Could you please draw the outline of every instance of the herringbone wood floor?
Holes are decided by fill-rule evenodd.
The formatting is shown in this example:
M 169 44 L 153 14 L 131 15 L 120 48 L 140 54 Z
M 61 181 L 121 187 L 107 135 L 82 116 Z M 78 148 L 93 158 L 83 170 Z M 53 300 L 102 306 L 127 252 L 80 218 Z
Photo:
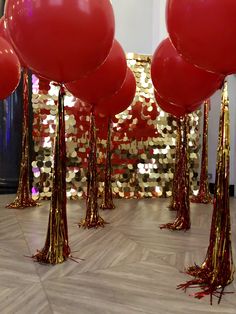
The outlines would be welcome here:
M 167 209 L 169 199 L 123 200 L 115 200 L 117 207 L 114 211 L 101 211 L 101 216 L 109 222 L 104 229 L 90 230 L 78 229 L 76 224 L 84 215 L 84 201 L 68 201 L 68 217 L 70 245 L 74 255 L 84 260 L 78 264 L 70 260 L 60 265 L 54 266 L 41 265 L 32 261 L 28 256 L 33 254 L 44 245 L 48 219 L 49 202 L 42 202 L 40 207 L 21 210 L 5 209 L 5 205 L 15 197 L 11 195 L 2 195 L 0 199 L 0 313 L 45 314 L 53 313 L 62 314 L 78 313 L 83 314 L 136 314 L 140 313 L 151 314 L 204 314 L 209 313 L 226 314 L 236 314 L 236 299 L 235 294 L 224 295 L 221 305 L 217 305 L 215 299 L 213 307 L 209 305 L 209 299 L 197 300 L 189 296 L 193 291 L 185 293 L 176 289 L 177 285 L 186 281 L 189 277 L 181 272 L 185 267 L 194 263 L 201 263 L 204 259 L 209 240 L 209 234 L 212 210 L 212 205 L 191 205 L 192 229 L 187 232 L 173 232 L 159 229 L 159 224 L 173 221 L 176 214 Z M 236 246 L 236 199 L 231 199 L 232 236 L 234 253 Z M 228 287 L 226 291 L 234 291 L 236 287 L 235 282 Z

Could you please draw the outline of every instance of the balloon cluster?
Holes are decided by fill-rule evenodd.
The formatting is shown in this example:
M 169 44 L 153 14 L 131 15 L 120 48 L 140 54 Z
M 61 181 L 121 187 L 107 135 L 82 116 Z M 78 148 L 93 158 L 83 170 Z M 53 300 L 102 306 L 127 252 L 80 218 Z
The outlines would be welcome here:
M 67 88 L 73 95 L 95 107 L 100 108 L 103 113 L 109 115 L 119 112 L 120 101 L 116 107 L 115 103 L 110 106 L 112 94 L 116 98 L 123 98 L 120 100 L 128 106 L 135 91 L 134 77 L 127 69 L 125 53 L 119 43 L 114 39 L 115 25 L 113 9 L 110 0 L 68 0 L 54 1 L 46 0 L 42 1 L 30 0 L 6 0 L 4 15 L 0 20 L 0 99 L 4 98 L 13 92 L 19 83 L 21 66 L 29 69 L 38 76 L 47 81 L 54 81 L 61 85 L 65 84 Z M 131 89 L 129 95 L 125 92 L 127 83 Z
M 235 22 L 236 4 L 234 0 L 230 0 L 223 2 L 219 0 L 198 1 L 194 0 L 189 0 L 187 6 L 185 0 L 167 0 L 166 9 L 166 20 L 169 37 L 162 42 L 157 48 L 153 57 L 151 73 L 153 82 L 156 92 L 157 99 L 160 106 L 164 105 L 164 110 L 177 116 L 181 116 L 191 111 L 198 102 L 200 104 L 210 96 L 218 89 L 222 87 L 224 77 L 229 74 L 236 73 L 236 44 L 234 39 L 236 35 L 236 26 Z

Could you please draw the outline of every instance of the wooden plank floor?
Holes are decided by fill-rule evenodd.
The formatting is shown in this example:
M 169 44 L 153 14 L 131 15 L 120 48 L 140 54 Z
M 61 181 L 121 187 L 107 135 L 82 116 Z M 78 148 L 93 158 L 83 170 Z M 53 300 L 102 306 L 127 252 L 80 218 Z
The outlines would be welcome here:
M 53 313 L 62 314 L 78 313 L 83 314 L 136 314 L 140 313 L 151 314 L 204 314 L 208 313 L 221 314 L 236 314 L 236 294 L 229 294 L 224 296 L 221 304 L 217 305 L 215 298 L 213 307 L 209 305 L 209 298 L 198 300 L 189 296 L 192 290 L 185 293 L 176 289 L 177 285 L 186 281 L 189 277 L 180 272 L 187 266 L 203 262 L 209 241 L 209 234 L 212 210 L 212 206 L 200 205 L 191 205 L 192 229 L 187 232 L 173 232 L 159 229 L 159 224 L 173 221 L 175 214 L 167 209 L 169 199 L 123 200 L 115 200 L 117 207 L 114 211 L 102 211 L 100 215 L 110 223 L 104 228 L 93 230 L 87 230 L 79 229 L 76 224 L 84 215 L 84 201 L 68 201 L 68 219 L 70 244 L 74 256 L 85 260 L 78 264 L 70 260 L 60 265 L 54 266 L 41 265 L 28 258 L 44 245 L 48 219 L 49 202 L 42 202 L 40 207 L 21 210 L 5 209 L 5 205 L 15 197 L 11 195 L 1 195 L 0 200 L 0 313 L 45 314 Z M 231 199 L 232 236 L 234 253 L 236 246 L 236 199 Z M 227 287 L 227 291 L 236 291 L 236 282 Z

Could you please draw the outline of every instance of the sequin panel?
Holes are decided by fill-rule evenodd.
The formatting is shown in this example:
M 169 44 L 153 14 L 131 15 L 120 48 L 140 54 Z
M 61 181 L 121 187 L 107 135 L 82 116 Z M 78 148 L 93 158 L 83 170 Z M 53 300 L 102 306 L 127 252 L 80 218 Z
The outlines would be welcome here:
M 123 112 L 113 117 L 112 144 L 112 187 L 114 196 L 122 198 L 136 198 L 167 197 L 171 196 L 175 153 L 177 123 L 175 119 L 161 110 L 155 102 L 150 73 L 151 57 L 146 55 L 127 54 L 127 62 L 135 75 L 137 84 L 137 90 L 135 98 L 131 106 Z M 32 99 L 34 116 L 33 123 L 33 131 L 35 158 L 32 163 L 32 169 L 34 177 L 32 192 L 35 198 L 48 199 L 51 195 L 51 171 L 53 166 L 52 149 L 55 132 L 55 116 L 57 109 L 57 104 L 58 87 L 51 83 L 46 86 L 34 76 L 33 81 L 33 94 Z M 88 146 L 89 114 L 90 108 L 69 94 L 65 97 L 67 166 L 67 173 L 66 177 L 67 187 L 67 197 L 74 199 L 84 197 L 86 193 L 86 178 Z M 197 171 L 199 164 L 199 124 L 200 112 L 196 112 L 190 115 L 190 132 L 189 136 L 190 158 L 190 168 L 191 190 L 197 191 Z M 102 193 L 104 182 L 104 173 L 107 127 L 106 119 L 97 118 L 96 123 L 98 135 L 97 152 L 99 187 L 99 192 Z

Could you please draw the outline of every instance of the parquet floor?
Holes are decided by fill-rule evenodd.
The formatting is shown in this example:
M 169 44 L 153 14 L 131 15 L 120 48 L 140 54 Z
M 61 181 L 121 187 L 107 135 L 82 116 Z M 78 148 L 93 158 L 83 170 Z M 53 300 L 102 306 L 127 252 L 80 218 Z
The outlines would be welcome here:
M 201 263 L 204 259 L 209 240 L 209 234 L 212 210 L 212 206 L 200 205 L 191 205 L 192 229 L 187 232 L 173 232 L 159 229 L 159 224 L 173 221 L 176 214 L 167 209 L 169 199 L 121 200 L 115 200 L 117 207 L 114 211 L 101 211 L 101 216 L 110 223 L 104 228 L 93 230 L 87 230 L 79 229 L 76 224 L 84 215 L 85 205 L 83 201 L 68 201 L 68 220 L 70 245 L 74 255 L 84 260 L 78 264 L 70 260 L 60 265 L 54 266 L 41 265 L 28 258 L 44 245 L 48 220 L 49 202 L 42 202 L 40 207 L 21 210 L 4 209 L 5 204 L 14 199 L 14 195 L 1 195 L 0 200 L 0 313 L 45 314 L 53 313 L 60 314 L 136 314 L 140 313 L 149 314 L 204 314 L 208 313 L 221 314 L 236 314 L 236 294 L 226 294 L 219 306 L 215 299 L 212 307 L 209 303 L 209 298 L 198 300 L 190 296 L 192 290 L 185 293 L 176 289 L 177 285 L 186 281 L 189 277 L 180 272 L 186 266 Z M 236 236 L 236 199 L 231 199 L 232 238 L 235 260 Z M 226 291 L 236 291 L 236 281 L 228 287 Z

